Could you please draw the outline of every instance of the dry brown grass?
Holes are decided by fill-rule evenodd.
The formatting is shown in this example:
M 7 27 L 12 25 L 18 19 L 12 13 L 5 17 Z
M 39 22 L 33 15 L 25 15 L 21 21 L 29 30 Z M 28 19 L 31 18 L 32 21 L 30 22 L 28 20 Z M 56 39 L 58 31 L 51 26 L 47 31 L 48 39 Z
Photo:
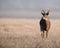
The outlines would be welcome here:
M 40 35 L 41 32 L 39 28 L 39 19 L 0 19 L 0 48 L 60 48 L 60 20 L 51 20 L 51 28 L 49 32 L 49 36 L 48 39 L 42 39 Z

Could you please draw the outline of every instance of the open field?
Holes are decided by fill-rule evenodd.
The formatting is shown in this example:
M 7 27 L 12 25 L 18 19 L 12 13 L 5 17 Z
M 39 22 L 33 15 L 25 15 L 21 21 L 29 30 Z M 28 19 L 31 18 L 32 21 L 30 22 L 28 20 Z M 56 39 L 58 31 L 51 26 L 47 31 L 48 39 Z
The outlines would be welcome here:
M 40 35 L 41 33 L 39 26 L 39 19 L 0 19 L 0 48 L 60 48 L 60 20 L 55 19 L 57 20 L 53 19 L 55 20 L 51 19 L 51 27 L 49 33 L 49 37 L 46 39 L 47 38 L 43 39 L 42 39 Z

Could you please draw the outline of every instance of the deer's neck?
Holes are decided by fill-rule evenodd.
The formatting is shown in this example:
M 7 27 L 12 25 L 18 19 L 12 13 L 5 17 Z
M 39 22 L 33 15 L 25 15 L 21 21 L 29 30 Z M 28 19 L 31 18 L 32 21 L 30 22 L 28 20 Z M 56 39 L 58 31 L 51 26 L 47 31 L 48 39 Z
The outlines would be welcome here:
M 43 19 L 45 19 L 47 22 L 49 19 L 49 17 L 48 16 L 44 16 Z

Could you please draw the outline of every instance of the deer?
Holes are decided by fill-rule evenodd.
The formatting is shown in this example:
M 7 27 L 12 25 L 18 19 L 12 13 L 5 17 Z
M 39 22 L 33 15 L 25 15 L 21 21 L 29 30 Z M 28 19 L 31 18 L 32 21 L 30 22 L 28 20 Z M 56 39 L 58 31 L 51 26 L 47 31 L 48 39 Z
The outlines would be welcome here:
M 40 21 L 39 24 L 40 24 L 41 36 L 42 38 L 46 38 L 44 37 L 48 38 L 48 33 L 51 25 L 50 20 L 48 15 L 49 15 L 50 10 L 49 9 L 46 13 L 43 9 L 41 12 L 41 13 L 43 16 Z

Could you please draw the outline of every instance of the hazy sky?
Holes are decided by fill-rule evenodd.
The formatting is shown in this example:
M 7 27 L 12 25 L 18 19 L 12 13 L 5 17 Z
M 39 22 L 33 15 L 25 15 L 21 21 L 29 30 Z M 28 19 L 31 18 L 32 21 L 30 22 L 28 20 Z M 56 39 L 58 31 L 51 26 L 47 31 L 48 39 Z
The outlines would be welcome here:
M 34 17 L 38 17 L 39 18 L 39 16 L 41 16 L 41 13 L 40 12 L 41 12 L 41 9 L 47 10 L 47 9 L 50 9 L 51 10 L 51 15 L 53 15 L 54 16 L 55 15 L 56 18 L 56 15 L 58 15 L 57 17 L 59 18 L 59 15 L 60 15 L 60 0 L 0 0 L 0 17 L 5 17 L 6 16 L 6 17 L 10 17 L 11 16 L 11 17 L 22 17 L 23 16 L 23 17 L 27 17 L 28 18 L 28 17 L 33 17 L 34 18 Z M 4 15 L 6 15 L 4 16 Z M 55 14 L 56 13 L 56 14 Z M 52 17 L 52 16 L 51 16 Z

